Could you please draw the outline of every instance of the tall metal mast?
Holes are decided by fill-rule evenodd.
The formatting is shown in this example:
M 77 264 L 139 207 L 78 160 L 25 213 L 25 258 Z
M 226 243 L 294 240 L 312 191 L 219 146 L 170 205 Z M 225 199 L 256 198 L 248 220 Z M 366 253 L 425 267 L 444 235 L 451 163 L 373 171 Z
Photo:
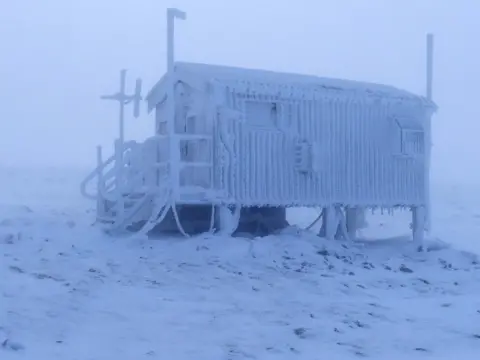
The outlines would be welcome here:
M 429 117 L 426 122 L 425 135 L 425 169 L 426 213 L 426 228 L 427 232 L 431 232 L 431 211 L 430 188 L 431 155 L 432 142 L 431 129 L 431 121 Z M 433 88 L 433 66 L 434 44 L 434 34 L 428 33 L 426 37 L 426 96 L 428 100 L 432 100 Z
M 176 200 L 179 186 L 180 156 L 180 145 L 179 140 L 176 134 L 175 123 L 175 107 L 174 88 L 175 84 L 174 73 L 174 31 L 175 19 L 186 20 L 186 13 L 175 8 L 167 8 L 167 62 L 168 78 L 167 111 L 167 133 L 169 137 L 170 151 L 169 155 L 170 159 L 170 178 L 172 182 L 171 188 L 174 198 Z

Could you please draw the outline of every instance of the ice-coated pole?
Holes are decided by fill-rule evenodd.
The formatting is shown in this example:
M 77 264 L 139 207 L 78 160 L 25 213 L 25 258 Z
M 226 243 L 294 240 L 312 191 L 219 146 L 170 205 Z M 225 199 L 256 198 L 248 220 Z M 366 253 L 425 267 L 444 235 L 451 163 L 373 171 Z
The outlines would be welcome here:
M 430 172 L 432 140 L 431 137 L 431 121 L 429 117 L 427 120 L 425 131 L 425 140 L 426 145 L 425 150 L 426 151 L 425 156 L 426 160 L 425 167 L 425 180 L 426 208 L 425 223 L 427 232 L 431 232 L 431 211 L 430 188 Z M 426 96 L 428 100 L 432 100 L 433 92 L 433 66 L 434 44 L 434 37 L 432 33 L 428 33 L 426 37 Z
M 176 18 L 182 20 L 186 20 L 186 13 L 178 9 L 174 8 L 168 8 L 167 11 L 167 64 L 169 73 L 173 70 L 174 62 L 174 22 Z
M 121 101 L 119 101 L 119 137 L 120 143 L 123 147 L 124 141 L 124 113 L 125 99 L 124 101 L 125 95 L 126 73 L 126 69 L 122 69 L 120 73 L 120 89 L 119 93 L 123 96 L 122 97 Z
M 433 84 L 433 60 L 434 42 L 434 38 L 433 34 L 429 33 L 428 35 L 427 33 L 427 52 L 426 75 L 426 95 L 429 100 L 433 99 L 432 98 Z
M 186 13 L 176 8 L 167 8 L 167 67 L 169 83 L 168 85 L 167 108 L 167 133 L 169 137 L 170 151 L 170 174 L 172 183 L 171 188 L 175 199 L 179 185 L 180 157 L 180 145 L 175 132 L 175 118 L 174 83 L 174 24 L 176 19 L 186 20 Z

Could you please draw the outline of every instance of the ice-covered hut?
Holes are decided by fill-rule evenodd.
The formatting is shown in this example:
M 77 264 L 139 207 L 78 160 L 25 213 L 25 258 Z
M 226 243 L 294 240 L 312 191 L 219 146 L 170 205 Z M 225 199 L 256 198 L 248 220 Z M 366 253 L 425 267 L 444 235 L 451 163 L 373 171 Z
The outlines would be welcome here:
M 174 68 L 175 84 L 175 129 L 178 139 L 180 156 L 178 201 L 184 203 L 210 201 L 216 199 L 229 205 L 290 207 L 295 206 L 324 207 L 340 205 L 346 207 L 412 207 L 425 206 L 428 188 L 425 164 L 427 134 L 435 105 L 429 100 L 389 86 L 351 81 L 191 63 L 176 63 Z M 159 139 L 159 161 L 168 165 L 167 104 L 168 100 L 167 76 L 160 80 L 147 97 L 148 108 L 155 111 L 157 134 L 165 137 Z M 199 190 L 182 192 L 183 187 Z
M 323 209 L 325 236 L 333 238 L 342 225 L 345 234 L 355 235 L 355 215 L 359 209 L 404 207 L 412 209 L 414 230 L 418 238 L 422 236 L 429 199 L 430 122 L 436 106 L 431 100 L 394 87 L 370 83 L 185 62 L 171 62 L 168 72 L 159 80 L 146 97 L 149 111 L 155 111 L 156 132 L 143 143 L 128 142 L 120 151 L 125 155 L 121 185 L 124 192 L 106 191 L 103 182 L 100 186 L 106 195 L 100 203 L 100 216 L 119 228 L 141 223 L 145 232 L 156 226 L 168 228 L 175 224 L 185 233 L 186 227 L 200 221 L 229 233 L 258 216 L 273 219 L 265 222 L 267 227 L 278 228 L 284 224 L 285 207 L 314 207 Z

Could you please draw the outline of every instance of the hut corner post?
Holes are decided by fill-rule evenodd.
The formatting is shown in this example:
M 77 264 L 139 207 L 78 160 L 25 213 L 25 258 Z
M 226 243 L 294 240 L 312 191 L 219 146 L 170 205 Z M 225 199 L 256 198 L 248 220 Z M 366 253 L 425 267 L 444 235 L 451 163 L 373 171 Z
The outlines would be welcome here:
M 412 210 L 412 219 L 413 241 L 419 246 L 421 250 L 424 250 L 423 245 L 424 236 L 425 232 L 429 233 L 431 230 L 431 211 L 430 188 L 431 150 L 432 145 L 431 134 L 431 121 L 430 116 L 426 118 L 425 129 L 425 171 L 424 175 L 425 207 L 414 207 Z M 433 86 L 433 64 L 434 42 L 434 34 L 428 33 L 426 37 L 426 96 L 428 100 L 432 100 Z

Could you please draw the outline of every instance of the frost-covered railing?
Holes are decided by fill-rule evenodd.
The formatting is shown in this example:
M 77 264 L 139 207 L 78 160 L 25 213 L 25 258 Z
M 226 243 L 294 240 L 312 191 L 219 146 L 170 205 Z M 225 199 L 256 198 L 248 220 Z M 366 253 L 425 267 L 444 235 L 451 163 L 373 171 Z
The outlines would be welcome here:
M 98 147 L 97 162 L 97 166 L 84 180 L 81 184 L 81 194 L 87 198 L 94 200 L 100 197 L 111 200 L 115 200 L 121 194 L 128 194 L 132 192 L 145 192 L 149 188 L 154 188 L 159 186 L 159 178 L 163 177 L 167 170 L 165 155 L 161 156 L 162 152 L 162 147 L 168 139 L 149 139 L 142 143 L 138 143 L 134 141 L 126 142 L 122 147 L 117 141 L 115 154 L 104 161 L 102 157 L 102 150 Z M 96 178 L 97 184 L 96 192 L 89 191 L 88 187 Z
M 135 142 L 131 141 L 123 144 L 122 148 L 116 147 L 116 152 L 106 160 L 103 160 L 102 153 L 102 149 L 100 145 L 97 149 L 97 165 L 93 171 L 83 180 L 80 187 L 82 195 L 88 199 L 95 200 L 100 196 L 108 197 L 108 192 L 112 190 L 115 186 L 115 180 L 118 170 L 118 165 L 116 162 L 120 156 L 123 157 L 128 152 L 132 150 L 135 145 Z M 97 193 L 89 192 L 88 187 L 93 180 L 97 179 Z M 119 155 L 118 151 L 122 152 Z
M 171 170 L 169 162 L 169 136 L 157 135 L 149 138 L 142 143 L 132 141 L 125 143 L 122 148 L 117 141 L 115 154 L 104 161 L 99 147 L 97 166 L 85 179 L 81 185 L 81 191 L 84 196 L 94 200 L 121 201 L 122 197 L 135 193 L 157 193 L 166 188 L 171 189 L 176 186 L 179 190 L 179 199 L 174 199 L 178 201 L 195 202 L 196 199 L 203 201 L 213 198 L 213 136 L 206 134 L 178 134 L 180 139 L 179 143 L 180 163 L 176 168 L 180 171 L 179 184 L 170 183 L 168 175 Z M 96 182 L 96 191 L 91 189 L 95 184 Z

